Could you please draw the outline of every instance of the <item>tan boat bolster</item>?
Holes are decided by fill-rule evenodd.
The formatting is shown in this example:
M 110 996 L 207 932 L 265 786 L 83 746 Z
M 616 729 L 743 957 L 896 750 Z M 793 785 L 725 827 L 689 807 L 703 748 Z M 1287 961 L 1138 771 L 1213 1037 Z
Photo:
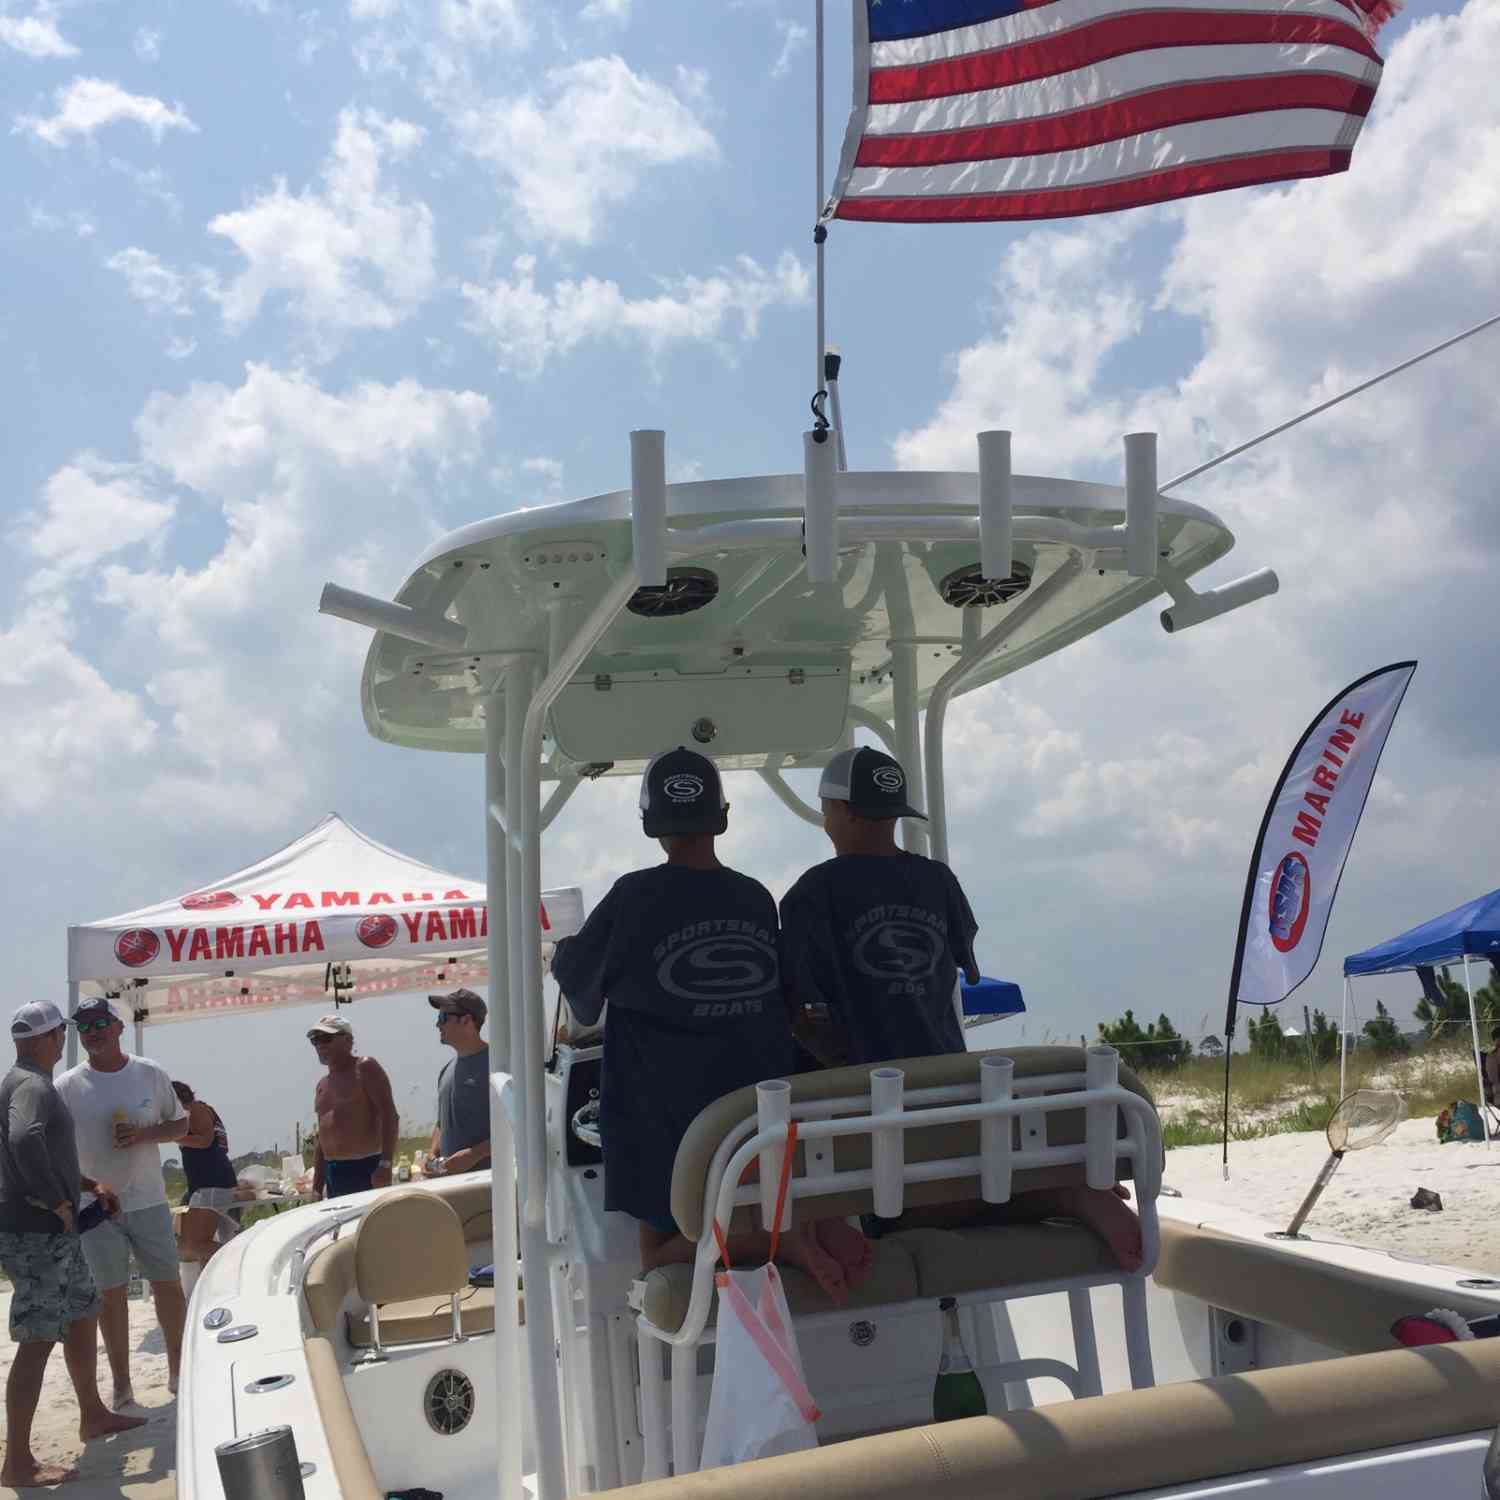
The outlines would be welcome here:
M 999 1417 L 977 1418 L 874 1436 L 796 1454 L 649 1483 L 635 1488 L 631 1500 L 762 1500 L 773 1495 L 814 1495 L 824 1500 L 993 1500 L 997 1496 L 1024 1496 L 1028 1500 L 1087 1500 L 1492 1429 L 1500 1406 L 1500 1339 L 1378 1353 L 1067 1402 Z
M 342 1380 L 338 1359 L 332 1344 L 323 1336 L 306 1340 L 304 1347 L 313 1392 L 342 1500 L 384 1500 L 384 1495 L 371 1465 Z

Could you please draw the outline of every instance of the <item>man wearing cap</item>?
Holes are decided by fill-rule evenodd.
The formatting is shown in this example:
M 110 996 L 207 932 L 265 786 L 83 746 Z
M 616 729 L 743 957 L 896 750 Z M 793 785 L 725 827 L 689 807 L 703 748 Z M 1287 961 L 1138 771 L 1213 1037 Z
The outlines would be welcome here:
M 456 1056 L 443 1065 L 438 1082 L 438 1111 L 426 1170 L 433 1175 L 473 1171 L 487 1164 L 490 1156 L 490 1129 L 488 1091 L 489 1049 L 480 1032 L 488 1015 L 484 1000 L 470 989 L 459 988 L 448 994 L 429 994 L 427 1003 L 438 1012 L 436 1023 L 440 1042 L 452 1048 Z
M 605 1206 L 638 1219 L 643 1266 L 691 1260 L 697 1248 L 679 1232 L 671 1210 L 671 1180 L 676 1151 L 689 1125 L 705 1106 L 731 1091 L 793 1071 L 794 1047 L 778 981 L 775 901 L 760 883 L 719 863 L 714 838 L 726 831 L 728 809 L 717 770 L 708 758 L 681 747 L 655 756 L 643 776 L 640 802 L 644 834 L 661 842 L 667 863 L 625 874 L 615 883 L 577 935 L 558 941 L 551 970 L 576 1017 L 587 1026 L 597 1025 L 607 998 L 599 1124 L 605 1159 Z M 836 1298 L 845 1290 L 845 1266 L 801 1223 L 781 1241 L 780 1257 L 807 1270 Z M 770 1237 L 759 1233 L 731 1239 L 730 1252 L 736 1263 L 766 1259 Z
M 23 1488 L 56 1484 L 76 1476 L 76 1470 L 38 1462 L 30 1449 L 31 1428 L 53 1344 L 63 1342 L 65 1359 L 80 1407 L 80 1438 L 86 1440 L 142 1426 L 145 1419 L 116 1414 L 103 1404 L 97 1388 L 96 1291 L 80 1246 L 78 1223 L 81 1190 L 94 1194 L 104 1210 L 115 1211 L 119 1203 L 109 1188 L 81 1173 L 72 1120 L 53 1086 L 52 1073 L 65 1048 L 65 1020 L 56 1005 L 42 1001 L 19 1006 L 10 1025 L 17 1061 L 0 1083 L 0 1265 L 13 1284 L 8 1330 L 16 1347 L 6 1385 L 6 1445 L 0 1485 Z
M 784 897 L 780 907 L 782 975 L 798 1038 L 824 1065 L 835 1066 L 967 1051 L 954 1004 L 959 971 L 973 983 L 980 978 L 973 947 L 978 927 L 963 890 L 947 865 L 898 848 L 894 837 L 900 817 L 926 818 L 910 801 L 904 770 L 896 759 L 870 746 L 836 753 L 825 769 L 819 786 L 824 828 L 836 855 L 806 872 Z M 1118 1193 L 1066 1187 L 1023 1195 L 994 1213 L 979 1202 L 906 1215 L 908 1228 L 927 1222 L 1028 1221 L 1055 1214 L 1080 1218 L 1104 1240 L 1126 1271 L 1141 1265 L 1140 1224 Z
M 188 1117 L 165 1070 L 148 1058 L 127 1055 L 120 1044 L 125 1025 L 102 996 L 81 1001 L 72 1018 L 87 1058 L 59 1078 L 56 1086 L 74 1121 L 83 1171 L 110 1183 L 118 1197 L 121 1211 L 83 1235 L 83 1250 L 102 1300 L 99 1322 L 114 1384 L 113 1406 L 133 1402 L 129 1361 L 129 1318 L 127 1290 L 132 1255 L 150 1286 L 168 1357 L 169 1389 L 176 1392 L 185 1304 L 171 1211 L 168 1205 L 159 1147 L 179 1140 L 188 1132 Z
M 348 1020 L 335 1014 L 323 1016 L 306 1034 L 327 1074 L 317 1082 L 315 1097 L 318 1137 L 313 1170 L 313 1191 L 330 1199 L 389 1185 L 398 1136 L 398 1117 L 388 1076 L 375 1058 L 355 1055 L 353 1029 Z

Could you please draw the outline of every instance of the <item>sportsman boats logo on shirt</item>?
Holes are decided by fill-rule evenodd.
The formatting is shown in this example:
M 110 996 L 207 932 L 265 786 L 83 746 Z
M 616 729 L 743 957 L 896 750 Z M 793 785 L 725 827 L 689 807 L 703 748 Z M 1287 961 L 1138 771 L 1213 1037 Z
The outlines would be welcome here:
M 918 906 L 886 905 L 870 909 L 855 920 L 847 934 L 853 965 L 859 972 L 886 985 L 886 994 L 920 994 L 940 963 L 947 943 L 947 920 Z
M 777 953 L 768 930 L 748 921 L 717 919 L 692 924 L 672 934 L 654 948 L 652 956 L 657 965 L 657 982 L 666 993 L 695 1004 L 691 1015 L 702 1020 L 762 1014 L 765 996 L 777 990 L 779 983 Z

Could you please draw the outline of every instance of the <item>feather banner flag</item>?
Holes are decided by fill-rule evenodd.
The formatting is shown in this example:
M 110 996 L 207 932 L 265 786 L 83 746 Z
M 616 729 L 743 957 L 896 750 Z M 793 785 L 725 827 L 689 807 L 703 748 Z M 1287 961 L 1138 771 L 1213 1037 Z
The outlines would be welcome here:
M 836 185 L 821 217 L 894 222 L 1029 220 L 1106 212 L 1238 187 L 1345 171 L 1382 74 L 1374 33 L 1395 10 L 1397 0 L 1096 0 L 854 0 L 854 95 Z
M 1238 1005 L 1278 1005 L 1308 977 L 1318 960 L 1342 874 L 1386 740 L 1417 666 L 1414 660 L 1383 667 L 1350 684 L 1321 710 L 1298 741 L 1277 782 L 1261 822 L 1249 868 L 1230 983 L 1226 1022 L 1224 1141 L 1227 1162 L 1229 1075 Z

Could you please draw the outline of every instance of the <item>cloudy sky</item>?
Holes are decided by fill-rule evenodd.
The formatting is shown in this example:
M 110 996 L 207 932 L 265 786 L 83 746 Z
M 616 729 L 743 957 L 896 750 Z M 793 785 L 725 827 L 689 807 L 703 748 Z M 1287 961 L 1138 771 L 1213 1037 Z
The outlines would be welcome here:
M 431 539 L 479 516 L 625 484 L 630 427 L 666 427 L 675 478 L 798 469 L 811 357 L 811 4 L 804 0 L 182 0 L 1 0 L 0 384 L 6 456 L 0 579 L 0 827 L 9 871 L 0 929 L 12 1000 L 64 996 L 66 926 L 198 887 L 284 844 L 333 808 L 375 837 L 451 870 L 482 873 L 480 765 L 382 746 L 364 736 L 356 694 L 365 636 L 314 612 L 325 579 L 390 595 Z M 1174 638 L 1147 611 L 961 704 L 949 718 L 954 860 L 979 912 L 983 965 L 1024 985 L 1028 1039 L 1091 1032 L 1099 1018 L 1167 1012 L 1188 1035 L 1219 1030 L 1248 851 L 1273 777 L 1305 719 L 1349 678 L 1401 656 L 1422 659 L 1353 853 L 1321 967 L 1297 999 L 1335 1008 L 1338 957 L 1499 884 L 1496 695 L 1496 331 L 1180 491 L 1224 516 L 1239 542 L 1212 582 L 1269 564 L 1282 576 L 1277 598 Z M 1387 75 L 1348 175 L 1048 227 L 835 225 L 830 240 L 830 334 L 843 349 L 849 450 L 854 467 L 970 467 L 976 429 L 1011 427 L 1020 470 L 1115 480 L 1124 431 L 1157 429 L 1171 474 L 1500 309 L 1500 4 L 1413 0 L 1382 36 Z M 300 1013 L 162 1029 L 150 1049 L 220 1107 L 239 1146 L 268 1143 L 307 1115 L 314 1075 Z M 598 899 L 612 877 L 651 853 L 632 824 L 633 787 L 591 786 L 553 828 L 545 875 Z M 420 999 L 362 1004 L 361 1042 L 390 1066 L 407 1117 L 426 1119 L 438 1052 Z M 780 891 L 825 848 L 741 777 L 727 856 Z M 830 5 L 831 98 L 847 98 L 847 10 Z M 1364 990 L 1408 1015 L 1414 981 Z

